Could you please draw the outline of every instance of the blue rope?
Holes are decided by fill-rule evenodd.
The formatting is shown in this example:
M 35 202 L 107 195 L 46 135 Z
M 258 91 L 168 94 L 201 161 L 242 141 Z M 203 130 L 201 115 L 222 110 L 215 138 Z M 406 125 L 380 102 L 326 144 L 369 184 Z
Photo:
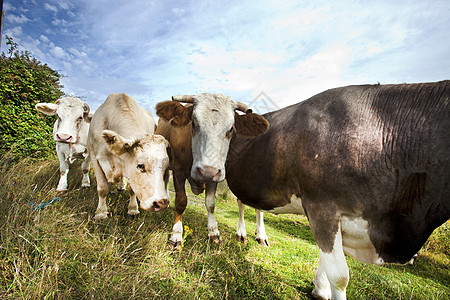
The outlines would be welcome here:
M 61 200 L 61 197 L 55 197 L 48 201 L 43 202 L 39 204 L 37 204 L 34 202 L 32 201 L 28 203 L 36 210 L 41 210 L 50 205 Z

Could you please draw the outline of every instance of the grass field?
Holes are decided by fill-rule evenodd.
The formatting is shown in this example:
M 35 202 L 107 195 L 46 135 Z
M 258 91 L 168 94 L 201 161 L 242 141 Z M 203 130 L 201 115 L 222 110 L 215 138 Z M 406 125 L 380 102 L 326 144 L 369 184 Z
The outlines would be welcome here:
M 25 160 L 10 165 L 5 157 L 0 163 L 0 210 L 0 298 L 9 299 L 257 299 L 311 299 L 312 282 L 320 257 L 305 216 L 265 214 L 266 230 L 272 247 L 263 247 L 254 241 L 255 221 L 254 209 L 246 208 L 248 243 L 243 245 L 234 239 L 238 215 L 235 199 L 224 183 L 219 186 L 216 203 L 216 215 L 223 240 L 220 244 L 211 243 L 207 236 L 207 218 L 202 195 L 188 194 L 189 202 L 183 221 L 190 230 L 186 231 L 183 249 L 175 251 L 168 249 L 167 242 L 175 215 L 173 207 L 174 187 L 170 187 L 171 205 L 166 211 L 156 213 L 142 212 L 139 219 L 126 219 L 128 195 L 124 193 L 110 194 L 108 204 L 112 217 L 105 221 L 94 222 L 93 217 L 97 202 L 95 178 L 91 172 L 92 188 L 80 190 L 81 174 L 78 161 L 69 174 L 69 192 L 61 196 L 61 200 L 42 210 L 34 210 L 29 203 L 48 201 L 56 196 L 55 190 L 59 177 L 59 166 L 56 159 L 40 162 Z M 347 291 L 348 299 L 450 299 L 450 221 L 435 231 L 421 251 L 414 264 L 404 266 L 392 265 L 382 266 L 364 265 L 347 257 L 350 270 L 350 281 Z

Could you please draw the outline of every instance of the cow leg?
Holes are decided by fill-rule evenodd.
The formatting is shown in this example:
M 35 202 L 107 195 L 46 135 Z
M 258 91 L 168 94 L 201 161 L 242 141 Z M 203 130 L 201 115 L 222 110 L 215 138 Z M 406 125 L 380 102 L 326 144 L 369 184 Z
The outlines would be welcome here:
M 214 214 L 215 206 L 215 194 L 217 186 L 217 183 L 206 183 L 206 193 L 205 202 L 206 208 L 208 212 L 208 235 L 210 239 L 216 243 L 218 243 L 222 241 L 215 218 Z
M 130 185 L 127 186 L 130 196 L 130 200 L 128 206 L 128 213 L 127 211 L 128 216 L 132 218 L 136 218 L 139 217 L 140 213 L 138 207 L 138 205 L 136 195 L 132 189 Z
M 96 178 L 97 184 L 97 190 L 99 198 L 98 205 L 95 214 L 94 219 L 97 220 L 106 219 L 108 216 L 108 214 L 106 202 L 106 198 L 109 192 L 109 184 L 103 171 L 97 159 L 92 160 L 92 164 Z
M 261 245 L 265 246 L 269 246 L 268 238 L 265 231 L 264 221 L 263 219 L 264 213 L 259 210 L 255 209 L 256 217 L 256 241 L 260 243 Z
M 187 198 L 185 190 L 185 182 L 186 178 L 182 175 L 179 174 L 175 171 L 173 171 L 173 177 L 176 196 L 175 194 L 175 203 L 176 217 L 171 236 L 169 239 L 168 243 L 174 247 L 178 247 L 181 243 L 183 237 L 183 233 L 182 216 L 186 208 L 187 204 Z
M 68 184 L 67 183 L 67 177 L 69 170 L 69 163 L 68 159 L 69 151 L 69 146 L 68 144 L 56 143 L 56 146 L 57 154 L 60 164 L 60 178 L 56 191 L 59 192 L 63 192 L 67 191 Z
M 326 266 L 325 265 L 325 260 L 321 259 L 320 258 L 318 268 L 316 272 L 315 277 L 313 281 L 314 287 L 314 289 L 312 293 L 312 296 L 317 299 L 331 299 L 331 290 L 330 283 L 327 277 L 325 270 Z
M 319 246 L 320 260 L 314 283 L 319 285 L 314 289 L 313 294 L 324 298 L 329 296 L 329 292 L 320 289 L 326 288 L 325 278 L 327 278 L 331 287 L 331 299 L 346 299 L 346 289 L 349 279 L 349 271 L 344 254 L 342 243 L 342 236 L 340 224 L 338 226 L 338 230 L 335 235 L 332 252 L 322 251 Z
M 127 182 L 125 177 L 123 176 L 122 176 L 119 183 L 116 185 L 117 189 L 117 191 L 124 191 L 127 187 Z
M 236 237 L 238 241 L 241 241 L 245 243 L 247 242 L 246 232 L 244 216 L 244 210 L 245 206 L 239 199 L 237 200 L 239 212 L 239 219 L 237 224 L 237 228 Z
M 90 156 L 88 155 L 84 160 L 81 165 L 81 167 L 83 175 L 81 187 L 84 188 L 90 187 L 90 180 L 89 176 L 90 164 Z

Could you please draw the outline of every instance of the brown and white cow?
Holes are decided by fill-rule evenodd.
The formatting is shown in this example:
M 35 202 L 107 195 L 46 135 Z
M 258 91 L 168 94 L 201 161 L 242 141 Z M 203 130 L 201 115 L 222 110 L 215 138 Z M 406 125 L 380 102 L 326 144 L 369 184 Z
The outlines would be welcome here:
M 89 106 L 78 98 L 66 97 L 58 100 L 54 103 L 39 103 L 34 106 L 37 110 L 47 115 L 57 115 L 57 119 L 54 124 L 53 133 L 53 137 L 56 143 L 56 150 L 60 165 L 60 179 L 56 191 L 63 192 L 67 190 L 67 178 L 70 164 L 77 158 L 85 159 L 81 166 L 83 174 L 81 187 L 90 187 L 89 171 L 90 167 L 90 158 L 86 147 L 87 143 L 87 138 L 90 122 L 92 117 Z
M 183 232 L 182 219 L 187 203 L 187 199 L 185 191 L 185 182 L 187 178 L 190 182 L 192 191 L 196 194 L 200 194 L 206 188 L 205 204 L 208 212 L 208 235 L 212 240 L 217 242 L 221 240 L 216 220 L 214 216 L 215 202 L 215 194 L 217 183 L 225 179 L 225 164 L 230 140 L 234 132 L 250 137 L 254 137 L 265 132 L 268 125 L 266 121 L 258 115 L 252 113 L 245 104 L 235 101 L 225 95 L 204 93 L 196 96 L 174 96 L 172 101 L 159 102 L 156 107 L 156 113 L 160 118 L 158 124 L 157 133 L 166 137 L 170 143 L 170 152 L 176 196 L 175 200 L 176 218 L 171 237 L 168 241 L 175 246 L 180 244 Z M 237 110 L 248 113 L 244 115 L 240 115 L 235 112 Z M 191 103 L 186 106 L 181 105 L 178 101 Z M 267 240 L 265 233 L 260 238 Z
M 376 264 L 391 263 L 406 263 L 417 253 L 434 229 L 444 223 L 450 216 L 450 81 L 432 83 L 414 84 L 351 86 L 329 90 L 312 97 L 306 101 L 263 115 L 270 123 L 270 128 L 265 135 L 250 139 L 235 135 L 231 141 L 226 171 L 226 179 L 231 190 L 244 204 L 273 213 L 307 214 L 320 254 L 320 261 L 314 281 L 315 287 L 312 295 L 324 299 L 345 299 L 349 273 L 344 252 L 360 262 Z
M 251 139 L 234 134 L 230 143 L 226 168 L 226 179 L 231 190 L 243 203 L 258 209 L 275 213 L 287 213 L 306 214 L 310 222 L 311 229 L 319 249 L 320 259 L 314 282 L 313 296 L 324 299 L 345 299 L 349 275 L 344 252 L 361 262 L 377 264 L 390 263 L 406 263 L 417 253 L 434 229 L 450 218 L 450 81 L 432 83 L 414 84 L 351 86 L 329 90 L 312 97 L 305 101 L 262 116 L 271 124 L 269 130 L 264 134 Z M 209 155 L 213 148 L 206 143 L 201 150 Z M 178 117 L 186 116 L 185 110 L 180 110 Z M 209 131 L 200 125 L 197 130 Z M 235 126 L 239 127 L 237 118 Z
M 167 154 L 168 142 L 164 137 L 154 134 L 155 128 L 155 122 L 151 114 L 139 106 L 131 96 L 123 94 L 111 94 L 98 109 L 92 119 L 88 137 L 88 147 L 91 157 L 94 171 L 97 181 L 97 189 L 99 197 L 98 206 L 94 217 L 97 221 L 108 217 L 106 197 L 109 192 L 109 185 L 120 183 L 123 176 L 129 181 L 127 186 L 130 194 L 130 201 L 128 207 L 128 215 L 133 217 L 139 215 L 139 211 L 136 196 L 139 200 L 140 207 L 145 210 L 158 211 L 165 209 L 169 203 L 167 189 L 169 174 L 168 168 L 169 164 L 169 158 Z

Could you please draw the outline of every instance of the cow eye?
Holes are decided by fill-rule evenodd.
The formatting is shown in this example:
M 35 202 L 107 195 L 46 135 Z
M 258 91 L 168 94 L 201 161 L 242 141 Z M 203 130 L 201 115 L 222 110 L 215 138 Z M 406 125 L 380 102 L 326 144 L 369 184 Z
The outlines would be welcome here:
M 196 131 L 196 127 L 194 122 L 192 120 L 192 130 L 195 131 Z
M 83 117 L 79 116 L 81 117 L 78 117 L 77 121 L 82 121 Z
M 139 163 L 137 166 L 138 169 L 142 172 L 146 172 L 146 169 L 144 164 Z

